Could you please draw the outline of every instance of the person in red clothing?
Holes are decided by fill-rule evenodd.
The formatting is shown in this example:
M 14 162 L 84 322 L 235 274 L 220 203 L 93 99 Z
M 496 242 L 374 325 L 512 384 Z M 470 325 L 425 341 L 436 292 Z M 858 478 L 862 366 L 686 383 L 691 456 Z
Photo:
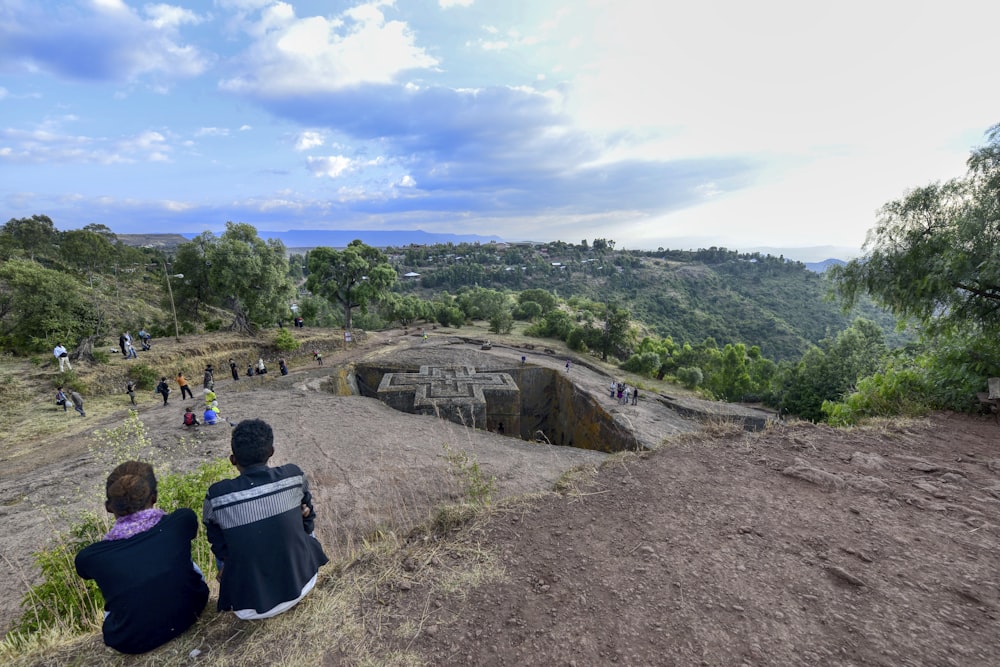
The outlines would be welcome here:
M 82 578 L 95 580 L 105 600 L 103 635 L 105 644 L 123 653 L 135 654 L 144 653 L 158 647 L 182 633 L 195 623 L 207 603 L 209 591 L 203 575 L 191 559 L 191 544 L 198 531 L 197 517 L 191 509 L 182 508 L 170 514 L 156 508 L 157 482 L 152 468 L 147 462 L 128 461 L 115 468 L 107 479 L 105 508 L 116 517 L 114 525 L 104 538 L 80 551 L 75 558 L 76 571 Z

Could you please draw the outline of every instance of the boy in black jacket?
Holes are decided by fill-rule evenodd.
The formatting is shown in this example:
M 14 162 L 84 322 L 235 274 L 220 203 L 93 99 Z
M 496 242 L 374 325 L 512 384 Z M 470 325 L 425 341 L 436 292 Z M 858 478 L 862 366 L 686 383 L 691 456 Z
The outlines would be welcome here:
M 203 520 L 219 569 L 220 590 L 218 604 L 219 611 L 233 610 L 239 618 L 247 620 L 268 618 L 283 612 L 297 604 L 315 585 L 319 567 L 329 561 L 313 534 L 315 515 L 305 475 L 298 466 L 291 464 L 272 468 L 266 464 L 274 453 L 272 429 L 265 421 L 253 419 L 240 422 L 232 431 L 230 460 L 240 472 L 240 477 L 215 483 L 208 490 L 203 509 Z

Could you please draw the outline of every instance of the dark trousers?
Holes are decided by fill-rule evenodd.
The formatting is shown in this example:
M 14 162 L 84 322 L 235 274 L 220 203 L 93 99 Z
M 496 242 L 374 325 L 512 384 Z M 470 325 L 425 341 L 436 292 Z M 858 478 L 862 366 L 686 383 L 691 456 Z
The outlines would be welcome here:
M 188 385 L 181 386 L 182 396 L 182 401 L 187 396 L 193 399 L 193 393 Z

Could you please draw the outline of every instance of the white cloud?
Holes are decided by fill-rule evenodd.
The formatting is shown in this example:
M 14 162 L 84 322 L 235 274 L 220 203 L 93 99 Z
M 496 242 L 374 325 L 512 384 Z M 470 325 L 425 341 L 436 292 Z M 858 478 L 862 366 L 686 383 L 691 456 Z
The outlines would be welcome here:
M 230 132 L 228 128 L 208 127 L 202 127 L 195 132 L 195 136 L 201 137 L 206 136 L 219 136 L 224 137 L 229 136 Z
M 247 124 L 244 124 L 240 126 L 239 131 L 242 132 L 248 131 L 252 130 L 252 126 L 251 126 Z
M 157 28 L 174 28 L 184 24 L 197 24 L 202 22 L 203 18 L 191 11 L 184 8 L 166 4 L 152 4 L 144 7 L 146 13 L 150 18 L 150 24 Z
M 474 0 L 438 0 L 439 8 L 446 9 L 454 7 L 468 7 L 473 4 Z
M 300 151 L 304 151 L 324 145 L 325 140 L 322 133 L 314 131 L 304 131 L 298 138 L 295 145 L 295 150 Z
M 269 96 L 303 93 L 326 92 L 366 83 L 393 83 L 402 72 L 436 66 L 438 61 L 415 43 L 415 35 L 403 21 L 387 20 L 382 10 L 385 2 L 374 2 L 354 7 L 333 19 L 319 16 L 296 19 L 290 5 L 280 3 L 265 11 L 250 33 L 258 38 L 240 60 L 248 64 L 249 70 L 242 75 L 222 81 L 220 85 L 223 89 L 240 92 L 251 92 Z
M 310 170 L 318 177 L 327 177 L 333 179 L 337 178 L 352 169 L 354 163 L 349 157 L 339 156 L 315 157 L 307 157 L 307 164 Z
M 399 187 L 410 188 L 416 187 L 416 182 L 411 175 L 408 174 L 403 176 L 399 183 L 398 182 Z

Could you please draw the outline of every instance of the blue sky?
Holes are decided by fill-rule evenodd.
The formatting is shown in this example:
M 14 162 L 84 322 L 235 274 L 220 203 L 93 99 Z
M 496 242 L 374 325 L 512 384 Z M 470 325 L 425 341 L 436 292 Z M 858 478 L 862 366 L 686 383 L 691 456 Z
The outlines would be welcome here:
M 613 239 L 626 248 L 861 246 L 880 206 L 912 187 L 962 174 L 969 151 L 1000 118 L 992 27 L 1000 23 L 1000 3 L 845 0 L 834 4 L 786 0 L 677 2 L 669 0 L 404 0 L 371 2 L 236 0 L 169 2 L 0 0 L 0 219 L 48 214 L 60 230 L 100 222 L 119 232 L 220 232 L 228 220 L 251 223 L 259 229 L 422 229 L 429 232 L 494 234 L 509 240 Z

